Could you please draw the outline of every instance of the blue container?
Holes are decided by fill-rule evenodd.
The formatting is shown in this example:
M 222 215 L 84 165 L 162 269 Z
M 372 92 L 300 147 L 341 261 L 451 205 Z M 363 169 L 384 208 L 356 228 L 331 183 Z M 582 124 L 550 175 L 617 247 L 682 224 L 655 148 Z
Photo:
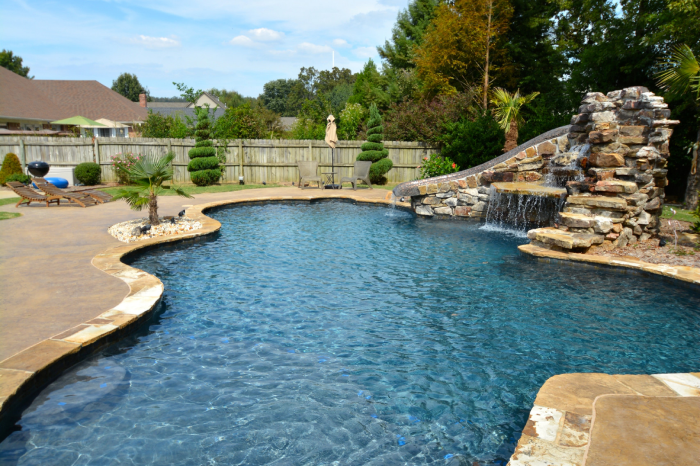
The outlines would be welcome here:
M 47 177 L 44 179 L 57 187 L 63 189 L 68 187 L 68 181 L 65 179 L 58 177 Z

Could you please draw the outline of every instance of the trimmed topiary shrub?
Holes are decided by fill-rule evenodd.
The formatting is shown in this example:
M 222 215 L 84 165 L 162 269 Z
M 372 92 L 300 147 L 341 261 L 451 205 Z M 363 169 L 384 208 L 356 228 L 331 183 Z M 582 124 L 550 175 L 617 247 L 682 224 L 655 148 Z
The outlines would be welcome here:
M 101 168 L 97 163 L 89 162 L 81 163 L 75 168 L 75 175 L 78 181 L 82 184 L 88 186 L 92 186 L 100 184 L 101 180 Z
M 367 136 L 368 142 L 362 144 L 361 148 L 362 152 L 357 156 L 357 160 L 373 162 L 370 168 L 370 179 L 372 183 L 379 184 L 385 184 L 387 180 L 385 174 L 393 167 L 393 163 L 388 157 L 388 150 L 384 149 L 382 141 L 383 137 L 383 129 L 381 116 L 375 104 L 372 104 L 370 108 L 370 116 L 367 125 Z
M 191 181 L 198 186 L 205 186 L 213 184 L 221 178 L 221 171 L 219 168 L 219 160 L 216 154 L 216 150 L 213 146 L 213 141 L 210 140 L 211 134 L 210 123 L 207 110 L 203 109 L 198 109 L 195 137 L 196 142 L 195 147 L 188 152 L 188 154 L 191 160 L 188 165 Z
M 5 183 L 16 181 L 16 182 L 20 182 L 26 185 L 30 183 L 32 178 L 28 175 L 22 174 L 12 174 L 6 178 Z
M 212 184 L 219 180 L 221 176 L 221 172 L 219 168 L 215 169 L 208 169 L 190 172 L 191 181 L 198 186 L 207 186 Z
M 0 169 L 0 184 L 5 185 L 7 178 L 12 175 L 19 174 L 23 174 L 21 164 L 17 155 L 11 153 L 7 153 L 3 161 L 2 166 Z

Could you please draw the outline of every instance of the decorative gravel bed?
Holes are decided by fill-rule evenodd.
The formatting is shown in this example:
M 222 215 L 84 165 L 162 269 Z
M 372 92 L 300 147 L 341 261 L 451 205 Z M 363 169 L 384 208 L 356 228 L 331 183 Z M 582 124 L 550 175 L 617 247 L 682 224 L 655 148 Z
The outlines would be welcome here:
M 161 222 L 158 226 L 153 226 L 146 232 L 142 234 L 137 234 L 136 227 L 142 227 L 149 224 L 147 216 L 143 218 L 119 223 L 110 227 L 108 231 L 111 235 L 120 241 L 128 243 L 145 240 L 150 238 L 169 235 L 181 234 L 202 228 L 201 222 L 185 217 L 178 218 L 164 217 L 159 218 Z
M 612 250 L 593 249 L 590 254 L 609 256 L 621 256 L 633 257 L 654 264 L 665 264 L 677 266 L 687 266 L 700 268 L 700 242 L 692 246 L 686 234 L 692 234 L 690 222 L 677 221 L 669 223 L 669 219 L 662 219 L 660 236 L 667 244 L 659 248 L 659 238 L 652 239 Z M 673 226 L 677 227 L 676 232 L 680 240 L 678 245 L 674 247 L 674 237 Z

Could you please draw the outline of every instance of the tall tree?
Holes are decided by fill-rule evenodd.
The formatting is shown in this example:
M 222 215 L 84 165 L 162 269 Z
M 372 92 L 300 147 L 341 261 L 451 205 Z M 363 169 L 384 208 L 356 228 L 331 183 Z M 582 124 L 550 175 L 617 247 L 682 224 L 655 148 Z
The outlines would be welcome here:
M 456 0 L 452 3 L 444 3 L 438 7 L 435 18 L 425 37 L 422 45 L 415 50 L 415 59 L 419 75 L 423 81 L 428 94 L 449 94 L 472 87 L 477 83 L 482 83 L 482 100 L 484 107 L 488 106 L 488 91 L 491 79 L 491 74 L 495 71 L 493 65 L 494 55 L 504 54 L 503 40 L 508 28 L 513 9 L 508 0 Z
M 388 63 L 392 68 L 405 69 L 415 67 L 413 47 L 422 45 L 424 33 L 435 16 L 439 0 L 412 0 L 406 9 L 401 11 L 398 15 L 396 23 L 392 31 L 392 39 L 385 41 L 384 47 L 377 47 L 380 57 Z
M 23 64 L 23 60 L 20 56 L 14 55 L 12 51 L 3 49 L 0 53 L 0 66 L 1 66 L 21 76 L 26 77 L 29 79 L 33 79 L 33 76 L 28 76 L 30 68 L 22 65 Z
M 283 116 L 296 116 L 294 115 L 290 115 L 291 109 L 288 110 L 287 105 L 288 98 L 295 80 L 289 79 L 277 79 L 266 83 L 263 87 L 263 92 L 259 97 L 260 100 L 264 107 Z
M 126 73 L 122 73 L 117 79 L 113 81 L 112 90 L 120 94 L 133 102 L 139 102 L 139 94 L 146 94 L 149 98 L 149 91 L 143 86 L 141 84 L 135 74 Z
M 357 74 L 353 89 L 353 93 L 347 102 L 354 103 L 358 103 L 367 108 L 374 104 L 383 109 L 387 109 L 390 102 L 390 97 L 387 91 L 388 83 L 386 77 L 377 68 L 373 60 L 369 59 L 361 72 Z

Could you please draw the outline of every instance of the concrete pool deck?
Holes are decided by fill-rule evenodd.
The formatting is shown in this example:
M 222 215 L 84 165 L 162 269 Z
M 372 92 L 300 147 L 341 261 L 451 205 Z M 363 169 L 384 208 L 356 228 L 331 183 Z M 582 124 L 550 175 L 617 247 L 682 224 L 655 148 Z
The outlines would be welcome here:
M 201 213 L 208 208 L 234 203 L 344 198 L 374 204 L 388 204 L 386 189 L 337 191 L 290 188 L 267 188 L 224 193 L 198 194 L 194 200 L 171 196 L 159 198 L 160 215 L 175 214 L 188 204 L 187 216 L 202 221 L 203 228 L 187 234 L 155 238 L 131 244 L 121 243 L 107 233 L 107 228 L 115 223 L 145 216 L 145 212 L 132 212 L 124 202 L 118 202 L 87 208 L 64 206 L 47 208 L 39 205 L 15 209 L 13 205 L 0 206 L 0 211 L 23 212 L 23 217 L 0 222 L 0 292 L 3 298 L 0 304 L 0 427 L 17 414 L 22 405 L 64 370 L 95 351 L 120 339 L 146 320 L 160 299 L 164 287 L 158 278 L 122 263 L 120 259 L 132 251 L 160 243 L 205 235 L 218 230 L 221 224 Z M 550 378 L 542 388 L 510 465 L 560 464 L 574 465 L 593 464 L 693 464 L 683 458 L 699 458 L 700 436 L 692 420 L 700 418 L 700 374 L 675 374 L 668 376 L 615 376 L 600 374 L 566 374 Z M 661 451 L 665 455 L 666 463 L 652 455 Z M 619 398 L 598 402 L 607 395 Z M 605 461 L 615 451 L 616 461 Z M 648 451 L 643 458 L 635 452 Z M 640 423 L 648 427 L 636 430 Z

